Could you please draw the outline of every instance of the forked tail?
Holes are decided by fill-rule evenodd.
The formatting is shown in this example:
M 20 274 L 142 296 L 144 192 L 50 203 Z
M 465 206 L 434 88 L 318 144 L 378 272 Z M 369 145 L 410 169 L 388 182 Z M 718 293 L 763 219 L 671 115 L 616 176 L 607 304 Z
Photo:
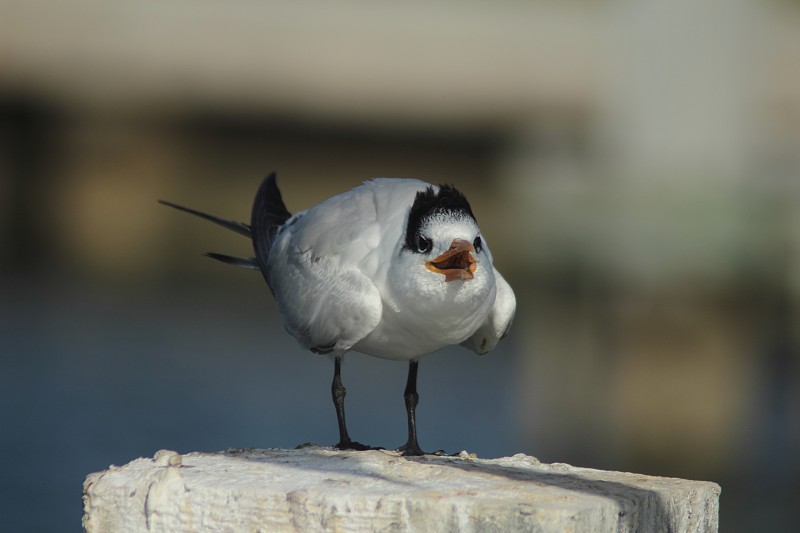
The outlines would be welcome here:
M 256 254 L 256 258 L 247 258 L 232 256 L 210 252 L 203 254 L 211 258 L 225 263 L 244 268 L 259 270 L 267 277 L 267 260 L 272 243 L 279 228 L 291 215 L 286 209 L 276 183 L 276 176 L 273 171 L 265 179 L 257 192 L 252 212 L 251 225 L 233 220 L 226 219 L 167 201 L 163 200 L 157 200 L 162 204 L 207 220 L 251 239 Z

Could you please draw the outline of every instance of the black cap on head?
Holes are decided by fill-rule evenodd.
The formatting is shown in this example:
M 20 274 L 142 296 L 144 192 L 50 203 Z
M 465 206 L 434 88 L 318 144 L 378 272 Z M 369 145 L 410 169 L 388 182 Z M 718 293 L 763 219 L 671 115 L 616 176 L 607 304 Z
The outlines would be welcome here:
M 472 218 L 477 223 L 468 201 L 464 195 L 452 185 L 440 185 L 438 191 L 434 191 L 433 187 L 429 186 L 424 190 L 417 193 L 409 212 L 405 242 L 405 247 L 411 250 L 417 250 L 417 240 L 422 227 L 429 218 L 443 213 L 447 213 L 457 217 L 459 216 Z

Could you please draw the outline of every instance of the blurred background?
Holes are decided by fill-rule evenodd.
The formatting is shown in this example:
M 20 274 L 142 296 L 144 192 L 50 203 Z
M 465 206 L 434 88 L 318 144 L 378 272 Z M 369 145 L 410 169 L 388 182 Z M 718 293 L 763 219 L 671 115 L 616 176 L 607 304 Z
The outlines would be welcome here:
M 157 204 L 158 197 L 246 221 L 256 187 L 274 169 L 290 211 L 298 211 L 374 176 L 402 176 L 456 184 L 467 194 L 500 268 L 516 291 L 519 311 L 510 337 L 486 358 L 455 348 L 421 360 L 418 421 L 423 449 L 469 450 L 485 458 L 523 452 L 549 462 L 720 482 L 722 531 L 789 531 L 800 522 L 800 314 L 800 3 L 796 0 L 601 0 L 348 2 L 192 1 L 111 3 L 3 0 L 0 5 L 0 516 L 7 531 L 79 531 L 83 476 L 167 448 L 182 452 L 336 442 L 336 422 L 330 399 L 331 361 L 301 350 L 284 331 L 261 275 L 201 258 L 204 251 L 249 255 L 247 240 Z M 351 354 L 344 367 L 350 434 L 368 444 L 396 447 L 405 441 L 404 364 Z

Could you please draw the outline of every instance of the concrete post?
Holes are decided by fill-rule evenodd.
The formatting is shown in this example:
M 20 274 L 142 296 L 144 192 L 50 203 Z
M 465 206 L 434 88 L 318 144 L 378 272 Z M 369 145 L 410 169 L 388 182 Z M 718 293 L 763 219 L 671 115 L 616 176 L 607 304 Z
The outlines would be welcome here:
M 226 532 L 349 531 L 532 531 L 545 532 L 584 531 L 602 532 L 649 531 L 714 532 L 718 529 L 719 486 L 712 483 L 579 468 L 563 464 L 545 464 L 522 454 L 496 459 L 480 459 L 463 451 L 458 457 L 402 457 L 391 451 L 352 452 L 310 447 L 293 450 L 230 450 L 226 452 L 180 454 L 162 449 L 153 459 L 143 458 L 87 476 L 84 486 L 84 526 L 86 533 L 147 531 L 158 532 L 222 531 Z

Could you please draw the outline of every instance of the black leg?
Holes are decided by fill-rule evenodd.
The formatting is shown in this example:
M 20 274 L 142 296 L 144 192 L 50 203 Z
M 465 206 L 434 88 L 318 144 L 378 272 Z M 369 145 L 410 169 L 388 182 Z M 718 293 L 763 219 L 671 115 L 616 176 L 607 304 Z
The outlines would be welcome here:
M 409 371 L 404 396 L 408 419 L 408 440 L 405 445 L 401 446 L 399 449 L 404 456 L 415 456 L 424 455 L 418 444 L 417 438 L 415 414 L 415 410 L 418 404 L 419 397 L 416 388 L 418 364 L 417 360 L 411 360 L 409 364 Z
M 346 429 L 344 403 L 344 399 L 346 395 L 346 390 L 341 381 L 341 356 L 335 356 L 335 368 L 332 386 L 332 396 L 336 411 L 339 430 L 339 441 L 335 448 L 342 450 L 365 450 L 370 449 L 370 447 L 351 440 Z

